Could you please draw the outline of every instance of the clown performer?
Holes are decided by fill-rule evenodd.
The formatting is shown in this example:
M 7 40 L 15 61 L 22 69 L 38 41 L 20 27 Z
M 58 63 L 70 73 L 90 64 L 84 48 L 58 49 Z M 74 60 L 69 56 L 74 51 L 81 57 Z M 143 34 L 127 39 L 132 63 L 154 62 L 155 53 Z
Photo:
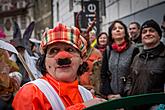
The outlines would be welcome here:
M 43 37 L 41 41 L 41 45 L 40 46 L 42 51 L 42 55 L 38 64 L 39 64 L 43 75 L 43 77 L 34 81 L 28 83 L 23 86 L 17 93 L 12 104 L 14 110 L 81 110 L 87 107 L 104 102 L 106 101 L 106 100 L 99 98 L 94 98 L 92 94 L 86 89 L 78 84 L 78 82 L 77 77 L 83 73 L 86 69 L 86 64 L 83 59 L 83 55 L 85 54 L 86 50 L 86 42 L 84 38 L 80 35 L 80 31 L 75 27 L 68 27 L 60 23 L 54 28 L 49 30 L 43 34 Z
M 5 50 L 1 48 L 2 47 L 0 43 L 0 109 L 1 110 L 12 110 L 12 106 L 11 106 L 13 98 L 16 92 L 19 90 L 22 79 L 22 75 L 18 72 L 19 68 L 18 68 L 17 64 L 9 59 L 9 55 L 8 51 Z

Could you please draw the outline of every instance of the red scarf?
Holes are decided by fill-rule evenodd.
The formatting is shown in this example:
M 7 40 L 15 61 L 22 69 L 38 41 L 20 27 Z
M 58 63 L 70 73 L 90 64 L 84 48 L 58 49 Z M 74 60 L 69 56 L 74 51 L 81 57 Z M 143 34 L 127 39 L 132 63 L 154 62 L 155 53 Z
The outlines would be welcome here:
M 113 43 L 112 45 L 112 49 L 116 51 L 117 52 L 121 53 L 122 52 L 126 49 L 127 45 L 126 41 L 125 41 L 120 44 Z
M 98 46 L 98 51 L 99 49 L 102 54 L 103 54 L 104 50 L 105 52 L 106 46 Z

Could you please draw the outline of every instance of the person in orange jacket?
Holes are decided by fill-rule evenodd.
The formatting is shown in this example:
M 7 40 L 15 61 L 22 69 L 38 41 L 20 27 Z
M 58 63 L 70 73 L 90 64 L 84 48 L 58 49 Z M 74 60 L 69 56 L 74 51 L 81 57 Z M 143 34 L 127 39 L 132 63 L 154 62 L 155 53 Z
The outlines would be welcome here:
M 81 36 L 79 30 L 75 27 L 69 27 L 60 23 L 55 27 L 55 28 L 47 30 L 43 35 L 40 46 L 42 51 L 42 55 L 38 63 L 42 74 L 43 74 L 43 77 L 34 81 L 30 82 L 26 84 L 19 90 L 14 99 L 12 105 L 14 109 L 15 110 L 81 110 L 87 107 L 104 102 L 106 100 L 99 98 L 94 98 L 92 94 L 86 89 L 78 84 L 78 82 L 77 77 L 85 72 L 87 65 L 83 60 L 83 57 L 86 51 L 86 43 L 85 39 Z

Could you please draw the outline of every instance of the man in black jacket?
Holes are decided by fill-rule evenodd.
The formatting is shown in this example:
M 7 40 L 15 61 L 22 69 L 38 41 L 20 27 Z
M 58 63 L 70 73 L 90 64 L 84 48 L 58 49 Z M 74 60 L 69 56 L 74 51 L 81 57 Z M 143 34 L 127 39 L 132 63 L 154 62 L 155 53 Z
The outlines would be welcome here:
M 134 95 L 148 93 L 164 92 L 165 74 L 165 48 L 164 44 L 160 41 L 162 34 L 162 32 L 159 25 L 153 20 L 149 20 L 145 22 L 144 22 L 141 28 L 141 32 L 142 42 L 144 46 L 143 50 L 136 56 L 135 57 L 131 66 L 130 70 L 130 74 L 128 78 L 125 90 L 128 95 Z M 144 106 L 140 108 L 137 109 L 140 110 L 146 110 L 150 107 L 146 106 Z
M 128 26 L 128 30 L 130 39 L 135 43 L 141 43 L 141 38 L 139 34 L 140 34 L 140 24 L 137 22 L 131 22 Z

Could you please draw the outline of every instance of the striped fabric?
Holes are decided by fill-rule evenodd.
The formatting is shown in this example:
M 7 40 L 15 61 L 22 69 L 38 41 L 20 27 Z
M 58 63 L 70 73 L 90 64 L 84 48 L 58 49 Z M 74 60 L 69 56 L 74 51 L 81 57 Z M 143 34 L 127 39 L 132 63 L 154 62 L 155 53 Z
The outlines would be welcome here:
M 78 28 L 74 27 L 67 27 L 67 26 L 60 23 L 55 27 L 56 28 L 50 29 L 44 33 L 41 41 L 41 45 L 40 45 L 43 50 L 44 50 L 46 46 L 56 42 L 65 42 L 65 43 L 73 45 L 74 47 L 80 51 L 82 55 L 84 55 L 86 51 L 86 47 L 87 43 L 85 39 L 80 35 L 80 32 Z

